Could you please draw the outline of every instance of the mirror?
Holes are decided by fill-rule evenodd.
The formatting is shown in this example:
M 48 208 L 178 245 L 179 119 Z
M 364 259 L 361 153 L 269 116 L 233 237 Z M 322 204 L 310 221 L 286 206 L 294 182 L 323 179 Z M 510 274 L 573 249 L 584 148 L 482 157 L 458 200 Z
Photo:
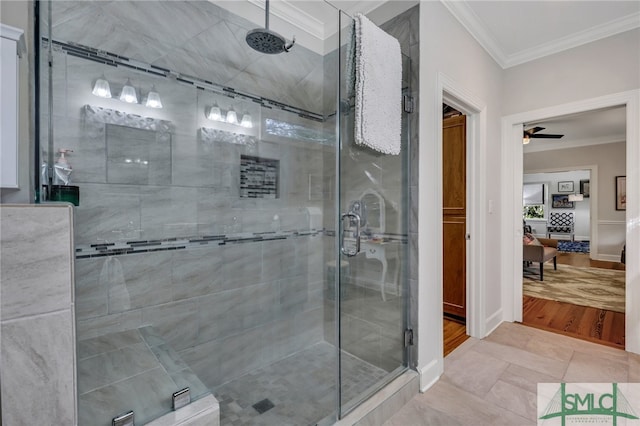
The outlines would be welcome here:
M 385 202 L 382 196 L 376 191 L 371 189 L 367 189 L 361 195 L 360 200 L 363 206 L 363 210 L 367 212 L 366 219 L 366 224 L 365 229 L 367 229 L 371 232 L 384 233 L 386 220 L 385 213 Z

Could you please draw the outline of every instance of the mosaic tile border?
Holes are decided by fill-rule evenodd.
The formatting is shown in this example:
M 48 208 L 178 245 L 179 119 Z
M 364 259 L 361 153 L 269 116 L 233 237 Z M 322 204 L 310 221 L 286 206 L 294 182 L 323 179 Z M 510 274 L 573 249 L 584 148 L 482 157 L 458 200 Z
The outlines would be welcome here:
M 236 244 L 279 240 L 302 237 L 322 235 L 325 231 L 313 229 L 304 231 L 291 231 L 247 233 L 179 237 L 153 240 L 135 240 L 123 242 L 101 243 L 76 246 L 76 259 L 80 259 L 153 252 L 199 248 L 205 245 L 214 245 L 221 246 L 229 244 Z
M 176 237 L 164 239 L 148 240 L 134 240 L 123 242 L 101 243 L 86 245 L 76 245 L 76 259 L 81 259 L 144 253 L 200 248 L 204 245 L 213 245 L 222 246 L 232 244 L 238 244 L 280 240 L 303 237 L 327 236 L 335 237 L 335 231 L 323 229 L 312 229 L 308 230 L 294 230 L 288 231 L 227 234 L 198 236 Z M 409 236 L 401 234 L 377 234 L 372 237 L 383 242 L 395 242 L 403 244 L 407 244 Z

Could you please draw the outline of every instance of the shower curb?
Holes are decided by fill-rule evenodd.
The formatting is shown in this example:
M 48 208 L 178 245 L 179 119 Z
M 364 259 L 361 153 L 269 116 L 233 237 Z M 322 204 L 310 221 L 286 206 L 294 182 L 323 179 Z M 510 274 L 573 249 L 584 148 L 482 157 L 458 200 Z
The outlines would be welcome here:
M 419 393 L 419 377 L 416 371 L 410 370 L 404 373 L 374 395 L 342 419 L 335 423 L 336 426 L 349 426 L 353 425 L 364 426 L 377 426 L 381 425 L 390 418 L 416 395 Z

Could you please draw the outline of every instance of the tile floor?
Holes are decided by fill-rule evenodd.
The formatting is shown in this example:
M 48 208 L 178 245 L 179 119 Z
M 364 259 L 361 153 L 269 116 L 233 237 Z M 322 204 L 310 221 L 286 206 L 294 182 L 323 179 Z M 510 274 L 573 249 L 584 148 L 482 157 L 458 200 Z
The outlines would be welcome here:
M 252 425 L 277 426 L 294 425 L 315 425 L 333 412 L 335 406 L 336 354 L 334 346 L 322 342 L 263 368 L 258 369 L 212 390 L 220 404 L 220 424 L 229 426 Z M 342 395 L 345 403 L 361 395 L 386 377 L 387 372 L 360 359 L 343 352 L 342 377 L 343 382 Z
M 418 394 L 386 422 L 384 426 L 409 426 L 432 425 L 443 426 L 466 425 L 504 425 L 515 426 L 536 424 L 536 396 L 537 382 L 640 382 L 640 356 L 604 346 L 512 323 L 503 323 L 487 338 L 480 340 L 471 338 L 445 358 L 445 372 L 439 381 L 424 393 Z

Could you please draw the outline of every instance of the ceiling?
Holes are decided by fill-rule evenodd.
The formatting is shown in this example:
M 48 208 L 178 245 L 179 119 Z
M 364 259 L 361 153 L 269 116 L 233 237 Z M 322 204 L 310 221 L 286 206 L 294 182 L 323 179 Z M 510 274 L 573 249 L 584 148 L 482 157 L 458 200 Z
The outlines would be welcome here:
M 524 146 L 525 153 L 592 145 L 620 142 L 626 141 L 626 109 L 623 105 L 619 107 L 602 109 L 559 117 L 537 122 L 525 123 L 525 129 L 536 126 L 545 127 L 543 131 L 537 132 L 545 134 L 564 134 L 562 139 L 531 139 L 530 143 Z
M 507 68 L 636 28 L 640 27 L 640 1 L 633 1 L 443 1 L 444 5 L 498 63 L 503 68 Z

